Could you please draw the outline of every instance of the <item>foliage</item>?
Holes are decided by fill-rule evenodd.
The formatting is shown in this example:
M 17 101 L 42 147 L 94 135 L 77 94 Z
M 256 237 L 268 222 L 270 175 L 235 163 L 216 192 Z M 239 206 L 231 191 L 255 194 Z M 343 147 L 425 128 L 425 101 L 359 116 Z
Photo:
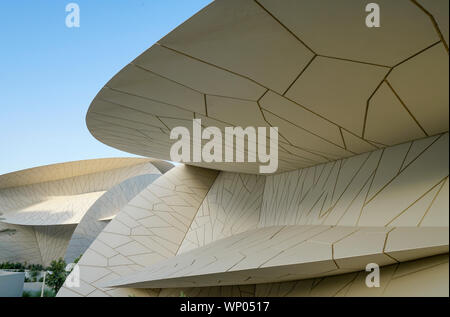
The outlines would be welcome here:
M 33 271 L 43 271 L 46 269 L 42 266 L 44 265 L 38 264 L 31 264 L 27 266 L 27 269 Z
M 0 269 L 5 269 L 18 270 L 23 272 L 24 271 L 26 267 L 26 262 L 25 264 L 19 263 L 3 262 L 5 263 L 0 263 Z
M 45 270 L 43 266 L 39 264 L 30 264 L 17 262 L 18 263 L 5 262 L 4 263 L 0 263 L 0 269 L 9 269 L 22 271 L 22 272 L 26 270 L 37 271 L 41 271 Z
M 41 297 L 41 291 L 24 291 L 22 295 L 22 297 Z M 43 297 L 55 297 L 56 295 L 56 293 L 52 290 L 45 289 L 44 292 Z
M 63 285 L 65 281 L 67 276 L 69 273 L 65 271 L 66 263 L 62 258 L 60 258 L 57 260 L 52 261 L 48 269 L 51 273 L 47 274 L 46 279 L 46 283 L 56 294 L 58 291 Z
M 56 295 L 56 293 L 52 290 L 45 289 L 44 292 L 44 297 L 55 297 Z
M 52 261 L 49 267 L 45 267 L 40 264 L 30 264 L 17 262 L 17 263 L 8 262 L 0 263 L 0 269 L 11 270 L 15 270 L 20 272 L 24 272 L 26 270 L 30 271 L 29 278 L 25 278 L 24 282 L 37 282 L 35 281 L 43 282 L 43 277 L 38 278 L 40 272 L 45 271 L 49 271 L 46 276 L 46 285 L 50 287 L 53 291 L 56 294 L 60 288 L 61 288 L 70 272 L 65 271 L 66 266 L 66 262 L 61 258 L 60 259 Z M 38 296 L 34 296 L 29 292 L 24 292 L 24 297 L 40 297 L 40 292 Z M 73 263 L 78 263 L 82 255 L 81 255 L 75 259 Z
M 30 278 L 32 282 L 37 282 L 38 277 L 40 273 L 40 271 L 34 269 L 30 271 Z
M 23 291 L 22 296 L 23 297 L 36 297 L 38 296 L 33 296 L 36 292 L 27 291 Z
M 80 254 L 74 261 L 74 263 L 78 263 L 81 258 L 83 255 L 84 254 Z

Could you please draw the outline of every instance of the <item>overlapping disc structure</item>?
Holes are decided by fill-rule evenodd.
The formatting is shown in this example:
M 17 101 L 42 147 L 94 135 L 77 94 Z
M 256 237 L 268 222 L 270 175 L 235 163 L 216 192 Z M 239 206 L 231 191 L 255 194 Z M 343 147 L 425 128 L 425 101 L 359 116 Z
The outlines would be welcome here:
M 31 264 L 49 265 L 51 261 L 63 258 L 69 263 L 81 255 L 108 223 L 119 212 L 120 208 L 166 171 L 173 166 L 168 163 L 155 160 L 136 158 L 111 158 L 71 162 L 39 167 L 7 174 L 0 176 L 0 262 L 24 262 Z
M 105 186 L 64 193 L 75 206 L 82 200 L 87 206 L 78 207 L 82 212 L 68 216 L 48 214 L 39 224 L 47 229 L 57 222 L 66 227 L 79 223 L 67 250 L 74 256 L 79 254 L 84 241 L 90 241 L 79 262 L 81 287 L 62 287 L 57 296 L 289 296 L 448 296 L 449 165 L 448 160 L 449 101 L 448 0 L 380 0 L 381 28 L 368 28 L 365 23 L 366 13 L 362 1 L 250 0 L 216 0 L 197 13 L 129 63 L 102 88 L 89 107 L 86 120 L 89 130 L 96 139 L 112 147 L 156 160 L 170 160 L 171 129 L 182 126 L 192 131 L 193 119 L 201 119 L 202 128 L 249 127 L 278 127 L 279 162 L 277 173 L 259 174 L 259 163 L 205 162 L 188 163 L 163 171 L 152 161 L 119 168 L 127 170 L 127 179 L 117 176 Z M 8 225 L 36 229 L 36 223 L 23 223 L 22 212 L 33 213 L 33 208 L 24 206 L 2 216 Z M 370 262 L 381 266 L 380 287 L 367 288 L 365 268 Z M 115 205 L 113 213 L 103 207 L 119 195 L 125 183 L 140 188 Z M 38 203 L 46 208 L 59 203 L 52 199 Z M 159 170 L 158 178 L 148 171 L 149 165 Z

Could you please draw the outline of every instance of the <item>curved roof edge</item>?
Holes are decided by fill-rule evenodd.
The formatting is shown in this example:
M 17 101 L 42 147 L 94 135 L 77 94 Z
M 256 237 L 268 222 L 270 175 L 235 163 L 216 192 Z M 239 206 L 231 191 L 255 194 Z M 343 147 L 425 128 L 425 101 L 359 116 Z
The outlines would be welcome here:
M 55 181 L 63 179 L 97 173 L 140 164 L 151 163 L 159 170 L 164 173 L 174 166 L 168 162 L 146 158 L 102 158 L 100 159 L 95 159 L 75 161 L 46 165 L 17 171 L 1 175 L 0 176 L 0 189 L 22 186 L 51 181 Z

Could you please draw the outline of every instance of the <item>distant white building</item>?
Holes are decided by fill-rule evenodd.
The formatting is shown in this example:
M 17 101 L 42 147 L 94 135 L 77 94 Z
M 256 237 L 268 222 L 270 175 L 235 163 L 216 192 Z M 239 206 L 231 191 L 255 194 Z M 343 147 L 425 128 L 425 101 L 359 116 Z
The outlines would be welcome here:
M 8 272 L 0 270 L 0 297 L 22 297 L 23 289 L 24 285 L 25 273 L 23 272 Z

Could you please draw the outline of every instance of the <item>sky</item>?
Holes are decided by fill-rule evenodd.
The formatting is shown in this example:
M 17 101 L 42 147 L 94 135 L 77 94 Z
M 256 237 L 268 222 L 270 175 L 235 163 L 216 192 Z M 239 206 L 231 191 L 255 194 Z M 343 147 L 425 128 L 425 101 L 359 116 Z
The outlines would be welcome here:
M 44 165 L 78 160 L 111 157 L 129 157 L 134 155 L 117 150 L 97 141 L 86 128 L 85 117 L 91 101 L 108 80 L 127 64 L 165 35 L 208 4 L 211 0 L 14 0 L 0 1 L 0 175 L 18 170 Z M 72 2 L 78 4 L 80 11 L 80 28 L 66 28 L 66 5 Z

